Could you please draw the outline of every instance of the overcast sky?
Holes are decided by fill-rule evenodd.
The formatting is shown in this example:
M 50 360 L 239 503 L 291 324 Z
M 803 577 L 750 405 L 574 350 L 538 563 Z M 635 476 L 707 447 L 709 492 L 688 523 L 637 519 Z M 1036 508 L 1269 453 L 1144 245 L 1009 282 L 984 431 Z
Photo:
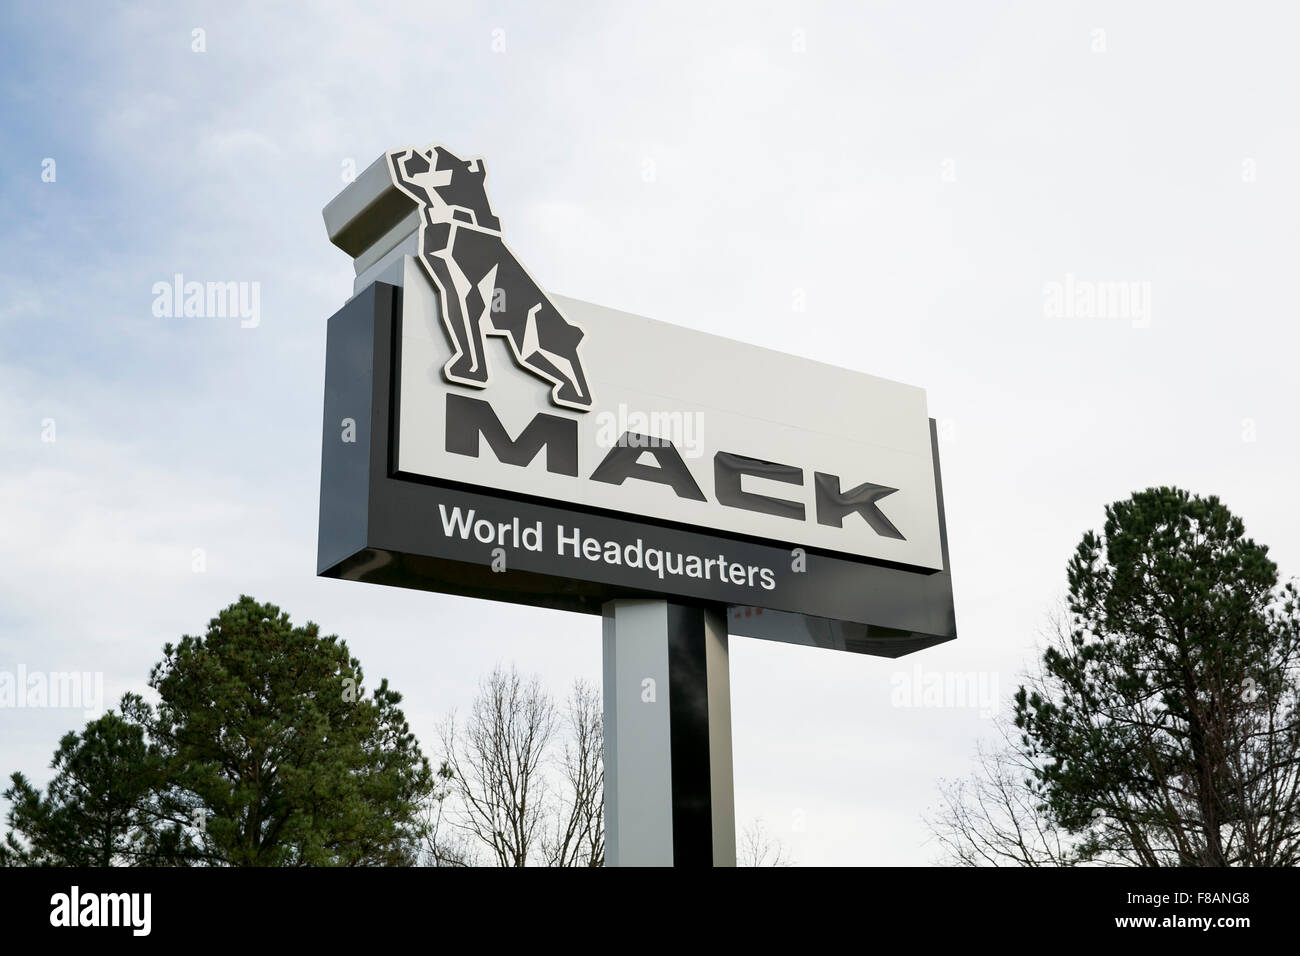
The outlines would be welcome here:
M 1295 15 L 1288 5 L 1156 3 L 330 4 L 219 3 L 10 3 L 0 18 L 0 670 L 103 672 L 108 702 L 145 684 L 164 642 L 195 633 L 243 592 L 346 638 L 372 681 L 389 676 L 425 749 L 436 754 L 435 724 L 498 662 L 512 662 L 562 694 L 575 678 L 600 679 L 600 619 L 314 577 L 326 319 L 351 295 L 351 259 L 328 243 L 319 211 L 358 169 L 391 147 L 436 141 L 488 161 L 492 201 L 527 269 L 550 291 L 924 387 L 940 430 L 959 640 L 897 661 L 734 638 L 731 647 L 736 803 L 741 824 L 761 816 L 801 864 L 927 864 L 938 854 L 920 815 L 937 800 L 937 779 L 967 774 L 976 741 L 993 729 L 978 707 L 895 707 L 902 674 L 974 675 L 998 690 L 1003 713 L 1065 583 L 1065 564 L 1084 530 L 1101 527 L 1104 504 L 1158 483 L 1221 496 L 1290 576 L 1299 572 L 1295 261 L 1300 250 Z M 78 709 L 0 709 L 0 773 L 22 770 L 43 785 L 59 735 L 85 723 Z M 260 320 L 155 317 L 152 287 L 180 273 L 188 280 L 260 282 Z M 1133 292 L 1128 316 L 1086 300 L 1104 282 Z

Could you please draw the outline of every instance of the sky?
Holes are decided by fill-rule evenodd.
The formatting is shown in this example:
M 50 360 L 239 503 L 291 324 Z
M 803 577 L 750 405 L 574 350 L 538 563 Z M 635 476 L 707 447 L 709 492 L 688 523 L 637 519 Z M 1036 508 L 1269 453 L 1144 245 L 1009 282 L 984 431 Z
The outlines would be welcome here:
M 896 661 L 735 637 L 730 648 L 737 821 L 761 820 L 798 865 L 930 865 L 940 853 L 923 820 L 943 779 L 962 777 L 1034 658 L 1081 534 L 1102 525 L 1104 505 L 1155 484 L 1221 497 L 1288 576 L 1300 573 L 1294 264 L 1300 248 L 1300 138 L 1294 118 L 1296 12 L 1286 4 L 1104 3 L 328 3 L 307 17 L 298 4 L 222 3 L 5 3 L 0 23 L 0 671 L 102 673 L 105 702 L 142 690 L 165 642 L 201 632 L 220 609 L 247 593 L 344 637 L 372 680 L 388 676 L 426 750 L 436 754 L 438 720 L 467 705 L 494 664 L 513 664 L 562 696 L 575 679 L 600 680 L 600 618 L 314 577 L 326 320 L 351 295 L 352 261 L 327 241 L 320 209 L 384 149 L 436 141 L 488 161 L 492 202 L 528 270 L 549 291 L 923 387 L 938 425 L 959 639 Z M 76 707 L 0 708 L 0 775 L 19 770 L 43 785 L 58 737 L 86 721 Z M 153 286 L 180 274 L 188 280 L 259 283 L 259 321 L 155 315 Z M 930 707 L 900 691 L 930 677 L 996 689 L 995 707 L 949 697 Z M 1128 292 L 1127 309 L 1103 294 Z

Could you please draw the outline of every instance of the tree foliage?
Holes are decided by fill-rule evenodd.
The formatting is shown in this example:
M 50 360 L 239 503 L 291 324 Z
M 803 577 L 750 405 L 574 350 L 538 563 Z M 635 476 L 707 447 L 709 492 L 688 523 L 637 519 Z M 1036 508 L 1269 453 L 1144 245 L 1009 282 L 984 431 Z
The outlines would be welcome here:
M 3 796 L 11 803 L 7 818 L 10 829 L 0 853 L 0 865 L 76 866 L 163 865 L 184 861 L 194 849 L 182 822 L 167 819 L 160 796 L 166 789 L 166 765 L 157 747 L 147 739 L 148 708 L 138 696 L 126 695 L 119 714 L 111 710 L 88 723 L 81 733 L 70 732 L 63 737 L 52 761 L 53 776 L 44 795 L 17 772 Z
M 417 806 L 432 783 L 432 773 L 398 706 L 402 698 L 384 681 L 366 698 L 361 665 L 336 636 L 322 636 L 314 622 L 296 628 L 279 608 L 244 597 L 211 620 L 205 637 L 184 636 L 178 645 L 168 644 L 149 681 L 161 698 L 153 731 L 172 764 L 171 782 L 204 815 L 199 839 L 204 859 L 235 865 L 341 865 L 410 863 L 415 848 Z
M 5 796 L 12 801 L 9 833 L 0 863 L 104 866 L 136 862 L 223 865 L 401 865 L 415 862 L 423 834 L 420 812 L 435 779 L 400 709 L 401 697 L 383 681 L 367 696 L 361 665 L 336 636 L 322 636 L 314 623 L 294 627 L 285 611 L 245 596 L 212 619 L 203 637 L 184 636 L 177 645 L 167 644 L 149 680 L 160 699 L 155 711 L 129 694 L 119 715 L 111 712 L 63 740 L 54 760 L 54 777 L 44 797 L 19 774 Z
M 1293 865 L 1300 861 L 1300 619 L 1294 585 L 1281 583 L 1265 547 L 1246 537 L 1243 524 L 1216 497 L 1201 498 L 1173 488 L 1152 488 L 1107 507 L 1103 533 L 1087 532 L 1068 565 L 1067 615 L 1043 654 L 1039 671 L 1016 692 L 1014 719 L 1019 735 L 1009 752 L 986 764 L 970 793 L 996 792 L 1000 772 L 1011 766 L 1016 773 L 1002 778 L 1021 824 L 1058 828 L 1050 843 L 1060 854 L 1000 857 L 1014 862 L 1087 862 L 1152 866 Z M 987 813 L 977 808 L 961 841 L 971 851 L 970 824 L 1002 851 L 1016 849 L 998 836 Z

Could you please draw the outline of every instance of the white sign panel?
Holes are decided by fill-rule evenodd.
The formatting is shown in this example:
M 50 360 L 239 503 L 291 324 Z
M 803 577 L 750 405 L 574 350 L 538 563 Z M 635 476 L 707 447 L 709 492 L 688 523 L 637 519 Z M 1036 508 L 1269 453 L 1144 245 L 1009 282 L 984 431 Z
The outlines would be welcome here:
M 562 316 L 550 329 L 533 322 L 535 307 L 515 338 L 485 323 L 486 333 L 455 373 L 448 326 L 429 266 L 406 257 L 399 357 L 398 472 L 755 538 L 939 571 L 943 565 L 931 434 L 924 392 L 917 388 L 567 298 L 551 295 L 546 303 Z M 548 340 L 568 328 L 581 338 L 579 349 L 549 348 Z M 485 293 L 511 294 L 495 271 Z M 521 354 L 535 357 L 525 369 Z

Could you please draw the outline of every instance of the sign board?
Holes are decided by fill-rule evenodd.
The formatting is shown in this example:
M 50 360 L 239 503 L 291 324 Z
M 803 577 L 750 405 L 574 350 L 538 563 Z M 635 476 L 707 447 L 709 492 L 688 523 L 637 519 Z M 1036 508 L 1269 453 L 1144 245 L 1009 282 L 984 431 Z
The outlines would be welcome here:
M 356 259 L 356 296 L 329 321 L 323 440 L 319 574 L 596 613 L 611 599 L 657 597 L 727 607 L 730 633 L 893 657 L 956 637 L 935 429 L 918 388 L 544 292 L 518 261 L 487 198 L 485 165 L 435 147 L 394 151 L 377 161 L 324 211 L 332 240 Z

